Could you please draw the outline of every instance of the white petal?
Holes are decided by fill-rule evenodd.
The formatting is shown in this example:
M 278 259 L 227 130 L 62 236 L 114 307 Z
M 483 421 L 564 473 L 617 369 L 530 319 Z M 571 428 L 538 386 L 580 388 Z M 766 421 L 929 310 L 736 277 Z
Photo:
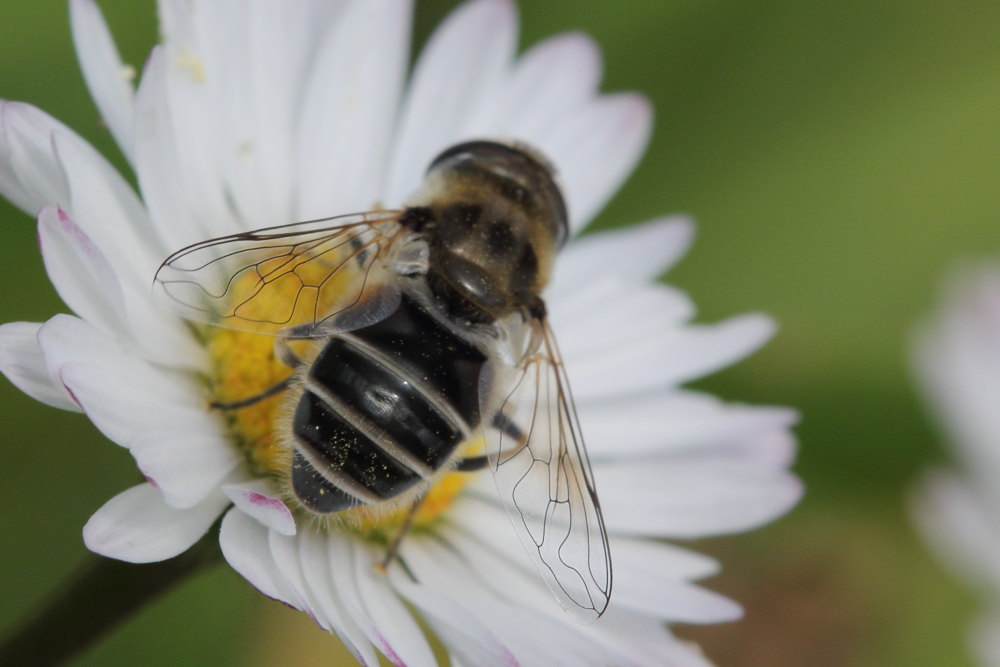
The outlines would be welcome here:
M 955 575 L 965 580 L 975 589 L 987 588 L 1000 593 L 1000 564 L 994 556 L 1000 552 L 1000 524 L 997 520 L 997 509 L 990 496 L 952 473 L 935 471 L 925 477 L 912 504 L 914 517 L 925 538 Z
M 607 275 L 580 287 L 580 292 L 572 297 L 555 303 L 549 310 L 551 323 L 557 331 L 564 356 L 569 359 L 593 356 L 600 358 L 617 348 L 631 348 L 638 341 L 647 338 L 669 351 L 672 339 L 678 337 L 680 326 L 693 315 L 693 306 L 685 294 L 661 284 L 645 283 L 629 283 L 615 275 Z
M 612 465 L 595 465 L 594 472 L 604 514 L 609 530 L 614 533 L 658 537 L 696 538 L 751 529 L 780 516 L 797 502 L 802 492 L 801 482 L 788 473 L 737 462 L 723 455 L 715 459 L 651 461 Z
M 47 371 L 42 352 L 37 340 L 37 333 L 41 325 L 37 323 L 15 322 L 0 325 L 0 371 L 19 389 L 33 398 L 46 404 L 57 408 L 78 412 L 82 409 L 75 403 L 61 384 L 53 382 Z
M 70 13 L 72 33 L 78 59 L 90 92 L 106 124 L 126 157 L 131 159 L 132 137 L 133 88 L 132 81 L 135 72 L 125 66 L 120 57 L 100 10 L 93 0 L 73 0 L 70 4 Z
M 992 609 L 990 613 L 979 619 L 973 626 L 970 639 L 973 653 L 978 659 L 978 663 L 984 667 L 1000 667 L 1000 609 Z
M 435 633 L 448 648 L 450 653 L 464 664 L 505 667 L 520 664 L 490 629 L 465 607 L 430 587 L 419 585 L 400 573 L 396 568 L 390 572 L 390 579 L 397 590 L 420 611 L 424 619 L 433 629 Z
M 295 520 L 290 510 L 274 493 L 270 485 L 265 480 L 254 480 L 246 483 L 226 485 L 221 489 L 231 499 L 236 507 L 258 521 L 266 527 L 283 535 L 290 536 L 296 533 Z
M 519 58 L 507 84 L 496 98 L 496 123 L 501 133 L 530 142 L 533 137 L 546 135 L 569 112 L 595 95 L 601 75 L 602 63 L 598 47 L 588 35 L 581 33 L 571 33 L 549 38 L 531 48 Z
M 303 113 L 310 111 L 306 98 L 309 78 L 323 44 L 333 31 L 331 27 L 345 22 L 346 2 L 313 1 L 302 3 L 259 2 L 254 5 L 250 21 L 248 45 L 269 44 L 270 48 L 250 47 L 245 59 L 248 64 L 254 125 L 251 156 L 254 161 L 255 186 L 262 191 L 263 209 L 258 212 L 261 220 L 289 216 L 284 222 L 302 220 L 298 205 L 299 182 L 305 175 L 298 153 Z M 364 102 L 373 116 L 378 116 L 382 104 L 395 110 L 398 106 L 398 90 L 396 97 Z M 365 52 L 390 52 L 408 40 L 408 35 L 401 35 L 398 45 L 393 37 L 389 37 L 390 44 L 366 45 Z M 401 15 L 388 18 L 383 37 L 393 34 L 392 22 L 409 23 L 407 7 Z M 344 170 L 330 171 L 329 162 L 324 170 L 333 182 L 344 176 Z M 229 109 L 223 107 L 218 121 L 227 122 Z M 231 12 L 224 9 L 218 15 L 226 22 Z M 392 75 L 387 65 L 384 76 L 390 80 Z M 363 2 L 369 8 L 384 3 Z M 225 95 L 222 100 L 232 102 L 231 95 Z M 330 87 L 339 87 L 336 82 L 330 81 Z M 217 76 L 208 83 L 219 83 Z M 223 73 L 222 82 L 231 77 Z M 220 51 L 228 46 L 220 43 Z
M 76 313 L 105 332 L 119 332 L 126 328 L 122 291 L 116 275 L 102 252 L 76 223 L 61 209 L 46 207 L 38 216 L 38 236 L 43 258 L 49 277 L 63 301 Z
M 795 436 L 786 428 L 782 427 L 775 430 L 763 433 L 755 437 L 748 438 L 735 446 L 732 450 L 734 454 L 775 469 L 789 467 L 794 463 L 797 451 L 797 444 Z M 793 418 L 793 422 L 797 421 L 797 414 L 792 411 L 787 411 Z
M 84 542 L 91 551 L 111 558 L 136 563 L 155 562 L 171 558 L 185 551 L 202 537 L 220 514 L 228 501 L 222 493 L 214 494 L 192 509 L 180 510 L 168 506 L 159 492 L 149 484 L 140 484 L 112 498 L 93 515 L 83 529 Z
M 263 594 L 273 599 L 292 605 L 294 596 L 272 558 L 268 544 L 268 529 L 238 509 L 233 507 L 224 517 L 220 529 L 220 545 L 226 561 L 241 575 Z
M 666 632 L 661 619 L 629 611 L 617 603 L 616 592 L 603 618 L 589 627 L 580 626 L 556 608 L 554 600 L 530 565 L 525 569 L 514 564 L 525 557 L 517 540 L 504 513 L 494 505 L 477 500 L 461 503 L 449 516 L 456 523 L 442 528 L 425 563 L 412 542 L 404 557 L 419 574 L 422 583 L 440 590 L 457 590 L 450 582 L 460 578 L 466 582 L 457 591 L 477 614 L 489 620 L 490 627 L 525 664 L 656 664 L 707 665 L 705 661 L 695 659 Z M 663 577 L 689 572 L 694 575 L 708 574 L 715 565 L 711 560 L 667 545 L 653 545 L 637 540 L 612 538 L 612 558 L 621 550 L 626 563 L 659 568 Z M 627 568 L 616 568 L 616 579 L 629 576 Z M 510 600 L 511 606 L 498 605 L 498 600 Z M 461 574 L 466 566 L 474 573 L 470 576 Z M 481 581 L 490 593 L 484 593 L 477 584 Z M 504 614 L 507 609 L 513 611 L 512 618 Z
M 487 620 L 491 630 L 520 662 L 526 664 L 563 664 L 586 665 L 622 664 L 621 656 L 607 651 L 594 640 L 589 628 L 585 629 L 560 610 L 534 571 L 523 570 L 506 561 L 490 548 L 493 544 L 480 542 L 455 531 L 443 531 L 440 540 L 411 541 L 403 557 L 419 581 L 433 590 L 444 592 L 457 605 L 466 606 L 479 617 Z
M 417 61 L 403 107 L 384 199 L 387 206 L 398 206 L 420 185 L 424 171 L 437 154 L 464 138 L 470 138 L 476 131 L 476 118 L 469 118 L 486 97 L 498 89 L 514 54 L 517 35 L 515 8 L 509 0 L 473 0 L 460 6 L 435 31 Z
M 612 349 L 599 347 L 597 339 L 591 341 L 591 349 L 577 353 L 572 338 L 562 345 L 564 358 L 578 403 L 635 395 L 658 388 L 687 381 L 704 375 L 737 361 L 757 348 L 773 334 L 774 326 L 770 319 L 761 315 L 747 315 L 730 319 L 720 324 L 689 326 L 665 332 L 645 331 L 642 327 L 609 329 L 601 313 L 590 313 L 585 324 L 577 317 L 571 327 L 553 317 L 553 326 L 558 325 L 560 331 L 573 332 L 579 338 L 589 330 L 619 337 Z M 561 334 L 561 340 L 569 338 Z
M 652 112 L 650 104 L 644 97 L 634 94 L 618 94 L 597 98 L 561 120 L 551 133 L 539 137 L 535 140 L 542 152 L 552 160 L 556 166 L 567 202 L 572 230 L 579 231 L 602 207 L 617 190 L 639 160 L 648 142 L 652 125 Z
M 351 2 L 319 51 L 308 79 L 297 142 L 301 169 L 298 219 L 311 219 L 374 208 L 379 196 L 380 180 L 383 174 L 409 52 L 410 21 L 412 9 L 410 0 L 394 0 L 390 2 Z
M 715 623 L 735 620 L 741 617 L 742 611 L 739 605 L 724 597 L 691 584 L 677 577 L 666 567 L 670 552 L 658 553 L 657 545 L 634 540 L 620 543 L 616 540 L 612 543 L 615 571 L 614 604 L 674 622 L 697 623 Z
M 770 317 L 760 314 L 745 314 L 714 325 L 689 326 L 671 348 L 675 363 L 666 381 L 678 384 L 707 375 L 741 360 L 758 349 L 775 334 L 776 326 Z
M 638 397 L 590 404 L 579 415 L 591 457 L 596 460 L 648 456 L 661 456 L 688 451 L 724 448 L 728 451 L 745 447 L 756 451 L 758 457 L 772 461 L 776 468 L 782 458 L 787 463 L 789 440 L 782 443 L 761 440 L 755 445 L 749 445 L 761 438 L 785 430 L 797 421 L 797 412 L 788 409 L 758 406 L 728 405 L 711 396 L 697 393 L 661 390 Z
M 207 196 L 200 190 L 211 188 L 197 178 L 185 178 L 184 173 L 202 177 L 206 166 L 198 154 L 190 155 L 183 167 L 178 153 L 180 148 L 173 127 L 170 99 L 167 89 L 167 72 L 163 47 L 155 47 L 149 57 L 136 93 L 134 139 L 134 163 L 138 182 L 152 222 L 167 248 L 176 249 L 234 230 L 230 213 L 215 200 L 206 203 Z M 212 235 L 202 218 L 214 214 L 219 215 L 217 233 Z M 200 187 L 198 192 L 191 191 L 194 186 Z
M 167 504 L 178 509 L 190 508 L 200 502 L 219 486 L 241 462 L 235 447 L 219 432 L 202 433 L 198 431 L 177 429 L 169 431 L 151 430 L 145 433 L 141 432 L 130 441 L 129 447 L 139 469 L 150 482 L 156 485 L 163 495 Z
M 996 447 L 997 435 L 1000 431 L 1000 415 L 995 407 L 1000 399 L 1000 383 L 996 379 L 1000 370 L 1000 346 L 997 342 L 1000 320 L 996 315 L 1000 301 L 1000 273 L 992 268 L 965 271 L 959 275 L 950 290 L 950 301 L 935 323 L 921 331 L 917 343 L 917 367 L 930 403 L 936 409 L 939 418 L 952 436 L 954 444 L 968 474 L 979 481 L 981 488 L 991 488 L 995 471 L 1000 469 L 1000 448 Z
M 368 667 L 377 667 L 379 660 L 374 648 L 348 612 L 343 601 L 338 594 L 330 578 L 326 542 L 328 535 L 311 531 L 301 531 L 297 538 L 299 544 L 298 555 L 302 571 L 311 584 L 310 592 L 315 606 L 325 618 L 326 621 L 359 663 Z
M 45 205 L 70 206 L 68 185 L 63 172 L 54 155 L 52 136 L 55 131 L 70 131 L 43 112 L 27 104 L 0 100 L 0 194 L 31 215 L 36 216 Z
M 694 223 L 685 217 L 667 217 L 643 224 L 589 234 L 570 242 L 557 258 L 552 282 L 547 291 L 550 303 L 562 297 L 570 295 L 602 274 L 612 273 L 627 281 L 647 281 L 655 279 L 669 268 L 687 251 L 694 234 Z
M 693 581 L 717 574 L 720 569 L 718 562 L 711 557 L 660 541 L 615 536 L 612 541 L 612 549 L 615 565 L 628 563 L 628 567 L 624 567 L 627 576 L 631 577 L 632 570 L 652 573 L 659 577 L 665 577 L 676 580 Z M 617 587 L 618 578 L 614 581 Z

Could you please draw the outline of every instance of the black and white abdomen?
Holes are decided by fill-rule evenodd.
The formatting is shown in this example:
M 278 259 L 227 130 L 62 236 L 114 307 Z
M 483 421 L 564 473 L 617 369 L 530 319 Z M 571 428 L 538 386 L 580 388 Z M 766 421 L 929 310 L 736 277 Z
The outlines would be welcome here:
M 292 417 L 293 453 L 291 483 L 294 494 L 306 508 L 323 515 L 362 505 L 393 499 L 432 477 L 452 458 L 457 448 L 479 425 L 479 375 L 486 358 L 482 351 L 433 316 L 411 298 L 405 296 L 396 312 L 376 324 L 331 338 L 303 376 L 303 390 Z

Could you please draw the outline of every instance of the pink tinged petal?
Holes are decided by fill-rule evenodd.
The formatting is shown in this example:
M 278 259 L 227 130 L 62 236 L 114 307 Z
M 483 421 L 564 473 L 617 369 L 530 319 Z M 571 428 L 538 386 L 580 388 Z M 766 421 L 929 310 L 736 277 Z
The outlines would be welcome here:
M 153 378 L 147 373 L 131 373 L 125 368 L 108 369 L 92 364 L 78 362 L 64 364 L 59 372 L 60 379 L 83 408 L 86 414 L 104 435 L 116 443 L 131 449 L 152 429 L 161 430 L 164 437 L 186 438 L 190 433 L 218 433 L 222 428 L 215 418 L 204 410 L 186 405 L 171 398 L 159 378 Z
M 797 421 L 798 414 L 791 409 L 726 404 L 709 395 L 687 392 L 662 390 L 642 396 L 614 401 L 595 402 L 580 412 L 581 427 L 586 438 L 589 453 L 594 460 L 665 456 L 694 451 L 720 450 L 745 452 L 746 456 L 768 462 L 775 467 L 788 464 L 790 441 L 777 442 L 776 433 L 782 433 Z
M 516 666 L 520 664 L 491 630 L 465 607 L 433 589 L 416 583 L 395 568 L 390 571 L 390 579 L 395 589 L 420 611 L 422 616 L 449 650 L 452 656 L 463 664 L 504 667 Z
M 148 222 L 143 206 L 129 185 L 97 151 L 71 130 L 43 112 L 25 104 L 0 102 L 0 190 L 11 196 L 34 215 L 45 205 L 58 206 L 64 209 L 108 256 L 116 267 L 126 267 L 129 280 L 139 279 L 147 289 L 151 262 L 158 262 L 163 251 Z M 24 203 L 17 200 L 17 192 L 5 192 L 4 187 L 11 184 L 5 173 L 15 179 L 14 187 L 27 199 Z
M 582 33 L 572 33 L 549 38 L 533 47 L 520 57 L 507 83 L 496 99 L 496 124 L 504 134 L 533 143 L 535 137 L 541 137 L 553 131 L 561 119 L 595 95 L 601 75 L 602 65 L 599 49 L 590 37 Z
M 557 258 L 552 282 L 546 291 L 550 302 L 573 294 L 583 285 L 594 282 L 595 278 L 609 272 L 629 281 L 650 281 L 656 279 L 686 253 L 694 236 L 694 223 L 687 218 L 674 216 L 619 229 L 588 234 L 569 243 Z
M 326 631 L 330 631 L 331 627 L 326 618 L 321 612 L 312 591 L 321 572 L 306 572 L 302 570 L 298 553 L 298 542 L 294 536 L 282 535 L 272 529 L 268 531 L 268 547 L 277 569 L 280 571 L 286 585 L 292 591 L 293 599 L 292 606 L 304 612 L 315 622 Z
M 284 578 L 271 555 L 268 540 L 269 530 L 262 524 L 234 507 L 224 516 L 220 530 L 220 545 L 226 561 L 253 586 L 269 598 L 294 606 L 295 596 L 285 582 Z
M 78 59 L 89 90 L 106 124 L 126 157 L 131 159 L 132 147 L 132 122 L 134 93 L 132 79 L 134 74 L 122 61 L 100 10 L 93 0 L 72 0 L 70 4 L 70 14 L 72 33 Z
M 192 508 L 181 510 L 168 506 L 159 492 L 149 484 L 140 484 L 112 498 L 92 516 L 83 529 L 84 542 L 89 550 L 104 556 L 134 563 L 156 562 L 171 558 L 185 551 L 202 537 L 229 502 L 221 492 L 213 494 Z
M 70 131 L 43 112 L 27 104 L 0 100 L 0 194 L 34 217 L 46 205 L 69 205 L 68 185 L 63 171 L 54 156 L 52 136 L 57 130 Z
M 594 465 L 595 479 L 609 531 L 614 534 L 689 539 L 743 531 L 755 528 L 782 515 L 797 503 L 802 493 L 802 485 L 795 477 L 787 473 L 737 461 L 723 455 L 715 458 L 651 461 L 622 464 Z
M 427 643 L 411 615 L 399 601 L 383 578 L 376 579 L 374 567 L 379 557 L 372 550 L 347 539 L 330 539 L 327 544 L 329 573 L 335 589 L 340 595 L 349 614 L 362 630 L 369 641 L 395 665 L 436 665 L 435 661 Z
M 129 444 L 129 448 L 141 472 L 158 487 L 168 505 L 180 509 L 192 507 L 200 502 L 216 489 L 240 463 L 240 458 L 234 446 L 220 433 L 206 433 L 198 431 L 186 431 L 178 429 L 166 432 L 157 430 L 137 434 Z
M 36 400 L 54 407 L 77 412 L 82 411 L 61 384 L 53 382 L 47 371 L 42 351 L 37 339 L 40 323 L 15 322 L 0 325 L 0 371 L 19 389 Z
M 103 253 L 74 221 L 61 209 L 46 207 L 38 216 L 38 236 L 43 258 L 49 277 L 63 301 L 81 317 L 109 333 L 127 330 L 126 317 L 123 311 L 123 296 L 118 279 Z
M 209 413 L 193 378 L 155 367 L 131 355 L 112 338 L 82 320 L 64 315 L 54 317 L 39 329 L 38 338 L 51 379 L 65 385 L 93 422 L 110 440 L 130 448 L 135 440 L 152 432 L 183 438 L 191 433 L 212 434 L 222 433 L 217 416 Z
M 394 664 L 399 666 L 438 665 L 431 649 L 422 631 L 410 612 L 390 586 L 385 576 L 377 573 L 375 567 L 382 557 L 381 551 L 361 544 L 351 544 L 355 553 L 354 564 L 354 575 L 362 603 L 376 624 L 379 634 L 384 637 L 380 645 L 385 647 L 384 654 Z
M 48 212 L 44 221 L 40 216 L 40 236 L 48 270 L 65 301 L 82 315 L 133 340 L 135 348 L 153 358 L 169 362 L 179 358 L 196 358 L 189 335 L 180 328 L 176 320 L 153 309 L 149 302 L 149 288 L 152 271 L 165 254 L 153 234 L 144 209 L 129 185 L 92 147 L 59 123 L 42 113 L 22 105 L 8 105 L 7 118 L 22 140 L 35 140 L 40 150 L 35 160 L 60 173 L 51 183 L 60 183 L 58 197 L 66 220 Z M 55 234 L 69 237 L 55 240 Z
M 724 597 L 686 582 L 671 572 L 664 561 L 670 556 L 669 552 L 661 552 L 654 543 L 634 540 L 620 542 L 616 540 L 613 544 L 615 572 L 614 604 L 641 613 L 675 622 L 694 623 L 715 623 L 736 620 L 742 616 L 742 610 L 739 605 Z
M 375 3 L 363 1 L 350 3 L 320 48 L 307 81 L 297 144 L 302 168 L 299 180 L 299 219 L 309 219 L 374 208 L 379 197 L 380 179 L 383 174 L 407 63 L 412 9 L 410 0 Z
M 351 617 L 344 614 L 345 606 L 337 596 L 338 591 L 331 582 L 326 543 L 332 540 L 345 540 L 343 535 L 317 534 L 310 531 L 304 531 L 293 537 L 281 535 L 271 529 L 268 538 L 268 545 L 272 558 L 286 585 L 292 592 L 292 605 L 308 614 L 315 622 L 328 632 L 335 632 L 361 664 L 375 666 L 380 662 L 371 644 Z
M 647 99 L 637 94 L 617 94 L 598 98 L 559 121 L 552 132 L 538 138 L 539 148 L 555 163 L 567 202 L 572 230 L 579 231 L 599 211 L 632 171 L 644 151 L 650 137 L 652 125 L 652 109 Z
M 1000 526 L 996 521 L 995 500 L 990 494 L 949 472 L 934 471 L 925 477 L 911 503 L 912 513 L 920 530 L 941 561 L 974 589 L 987 588 L 1000 593 L 1000 564 L 994 556 L 1000 552 Z
M 117 270 L 135 286 L 148 290 L 153 268 L 163 259 L 164 246 L 153 234 L 145 209 L 128 183 L 87 144 L 76 137 L 64 133 L 52 135 L 54 153 L 65 173 L 70 196 L 68 211 L 99 247 L 111 257 Z
M 268 528 L 286 536 L 296 535 L 296 527 L 294 518 L 290 510 L 274 493 L 270 485 L 265 480 L 255 480 L 243 483 L 227 485 L 222 488 L 223 492 L 231 499 L 236 507 Z
M 403 203 L 420 184 L 429 162 L 442 150 L 483 130 L 476 125 L 475 112 L 501 85 L 514 55 L 517 37 L 516 13 L 513 3 L 508 0 L 473 0 L 460 5 L 434 32 L 418 59 L 402 109 L 383 203 L 391 207 Z
M 310 593 L 314 601 L 314 608 L 318 609 L 328 624 L 359 663 L 368 667 L 377 667 L 380 661 L 372 645 L 365 637 L 358 625 L 348 613 L 330 578 L 326 543 L 326 539 L 344 539 L 339 536 L 335 538 L 309 531 L 304 531 L 298 534 L 299 547 L 298 554 L 301 569 L 306 575 L 311 583 Z

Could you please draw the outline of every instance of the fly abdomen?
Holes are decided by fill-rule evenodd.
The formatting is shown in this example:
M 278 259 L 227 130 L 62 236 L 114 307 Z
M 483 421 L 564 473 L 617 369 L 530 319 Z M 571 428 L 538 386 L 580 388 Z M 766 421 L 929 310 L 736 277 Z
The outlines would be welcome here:
M 479 423 L 478 379 L 485 357 L 482 352 L 428 314 L 423 307 L 405 296 L 397 312 L 380 322 L 348 334 L 339 334 L 330 340 L 310 367 L 292 424 L 295 441 L 292 476 L 293 490 L 305 506 L 319 513 L 331 513 L 362 504 L 371 504 L 391 499 L 434 476 Z

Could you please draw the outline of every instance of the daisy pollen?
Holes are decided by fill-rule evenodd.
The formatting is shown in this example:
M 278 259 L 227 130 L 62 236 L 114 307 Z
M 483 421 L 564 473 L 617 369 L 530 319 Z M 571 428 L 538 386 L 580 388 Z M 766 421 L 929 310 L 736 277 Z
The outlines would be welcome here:
M 671 543 L 752 529 L 780 516 L 799 500 L 802 485 L 788 470 L 794 458 L 793 409 L 727 403 L 681 386 L 748 356 L 772 336 L 775 324 L 765 315 L 749 314 L 714 324 L 693 324 L 694 307 L 687 296 L 657 278 L 685 253 L 694 230 L 688 219 L 667 217 L 620 229 L 579 235 L 632 171 L 649 140 L 653 116 L 647 99 L 634 93 L 600 94 L 601 56 L 591 38 L 577 33 L 555 36 L 517 54 L 517 14 L 512 0 L 468 0 L 446 17 L 409 68 L 411 0 L 258 0 L 241 3 L 160 0 L 161 37 L 134 85 L 95 0 L 70 0 L 72 31 L 85 80 L 106 125 L 135 174 L 138 191 L 75 132 L 31 105 L 0 101 L 0 193 L 36 219 L 43 260 L 54 287 L 74 314 L 0 326 L 0 369 L 16 387 L 49 406 L 82 412 L 108 439 L 128 450 L 147 481 L 120 493 L 96 511 L 84 528 L 84 543 L 97 554 L 134 563 L 160 562 L 187 551 L 222 518 L 219 539 L 226 561 L 262 593 L 304 612 L 343 642 L 362 664 L 436 665 L 424 628 L 432 630 L 456 663 L 480 665 L 706 665 L 700 650 L 672 634 L 671 623 L 716 623 L 739 618 L 740 606 L 696 583 L 719 570 L 714 560 Z M 210 239 L 300 221 L 408 204 L 433 157 L 461 142 L 487 138 L 532 146 L 554 165 L 566 204 L 570 240 L 559 254 L 543 297 L 571 384 L 603 514 L 614 567 L 614 593 L 601 620 L 585 628 L 562 611 L 519 541 L 490 474 L 449 473 L 438 479 L 392 565 L 380 573 L 388 541 L 405 518 L 397 511 L 332 522 L 305 517 L 287 493 L 288 453 L 281 424 L 290 418 L 280 394 L 231 410 L 218 407 L 257 397 L 293 374 L 268 336 L 198 325 L 156 306 L 149 290 L 154 271 L 176 250 Z M 484 446 L 473 437 L 471 455 Z

